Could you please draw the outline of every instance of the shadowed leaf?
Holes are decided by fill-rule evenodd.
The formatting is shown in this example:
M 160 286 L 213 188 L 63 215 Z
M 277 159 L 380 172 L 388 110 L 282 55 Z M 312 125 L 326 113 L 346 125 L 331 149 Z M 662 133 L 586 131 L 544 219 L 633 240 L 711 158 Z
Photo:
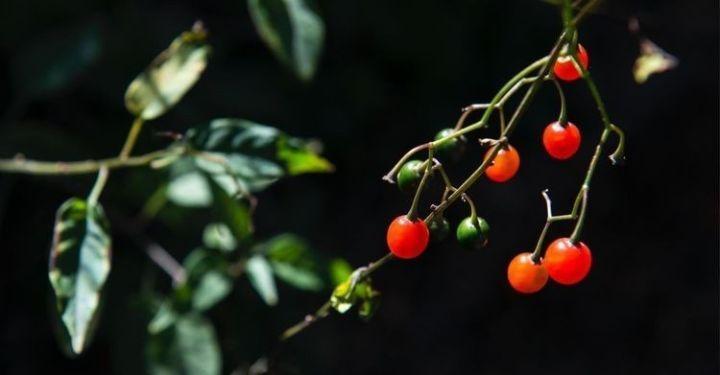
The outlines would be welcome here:
M 189 313 L 177 318 L 171 328 L 150 336 L 147 343 L 146 352 L 148 363 L 148 373 L 155 375 L 186 374 L 201 375 L 216 375 L 221 373 L 222 361 L 219 347 L 213 326 L 208 320 L 196 313 Z
M 311 79 L 315 73 L 324 39 L 324 25 L 321 19 L 309 6 L 306 0 L 248 0 L 250 14 L 256 29 L 262 39 L 280 61 L 289 66 L 300 79 L 305 80 Z

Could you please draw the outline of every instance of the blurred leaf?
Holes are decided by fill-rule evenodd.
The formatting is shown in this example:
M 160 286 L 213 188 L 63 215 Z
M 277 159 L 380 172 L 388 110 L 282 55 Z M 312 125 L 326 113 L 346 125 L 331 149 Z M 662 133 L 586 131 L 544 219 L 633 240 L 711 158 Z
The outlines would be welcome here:
M 246 196 L 248 192 L 256 192 L 264 189 L 286 174 L 294 175 L 303 173 L 328 172 L 333 170 L 333 165 L 318 155 L 312 143 L 297 138 L 289 137 L 275 128 L 240 119 L 214 119 L 210 123 L 189 129 L 184 138 L 190 148 L 195 150 L 194 156 L 178 160 L 173 166 L 173 174 L 177 180 L 185 173 L 190 173 L 194 170 L 200 170 L 208 175 L 231 196 Z M 192 187 L 202 188 L 193 176 L 191 187 L 176 190 L 180 198 L 173 199 L 186 203 L 208 204 L 206 201 L 192 198 L 204 196 L 193 191 Z
M 232 289 L 232 282 L 226 274 L 216 271 L 210 271 L 201 276 L 193 292 L 193 297 L 192 301 L 194 310 L 203 311 L 210 308 L 225 298 L 229 294 Z
M 266 259 L 261 255 L 256 255 L 247 260 L 246 271 L 250 282 L 253 287 L 261 297 L 265 303 L 272 306 L 277 304 L 278 300 L 277 288 L 274 279 L 272 268 Z
M 85 349 L 92 335 L 92 323 L 96 318 L 101 292 L 110 271 L 110 253 L 111 241 L 108 222 L 100 205 L 88 205 L 84 199 L 72 198 L 61 205 L 57 212 L 50 258 L 49 276 L 56 298 L 56 307 L 71 341 L 71 347 L 74 353 L 79 354 Z
M 203 242 L 206 247 L 220 250 L 224 252 L 232 252 L 237 249 L 238 244 L 229 227 L 223 223 L 210 223 L 205 228 L 203 234 Z
M 325 287 L 320 264 L 320 260 L 314 252 L 310 250 L 306 243 L 297 236 L 289 234 L 284 234 L 275 237 L 260 245 L 259 246 L 260 252 L 266 255 L 271 265 L 276 276 L 283 281 L 299 289 L 314 291 L 320 291 Z
M 640 54 L 636 60 L 633 69 L 634 79 L 639 84 L 645 83 L 651 75 L 664 72 L 674 68 L 678 65 L 678 59 L 663 50 L 651 41 L 647 39 L 642 39 L 640 42 Z
M 353 269 L 349 263 L 345 260 L 341 258 L 334 258 L 329 263 L 328 270 L 330 278 L 332 285 L 336 286 L 348 280 L 352 273 Z
M 310 80 L 315 73 L 324 38 L 324 25 L 322 20 L 308 5 L 306 0 L 249 0 L 248 3 L 250 15 L 261 38 L 280 61 L 290 67 L 301 80 Z
M 226 275 L 227 264 L 225 260 L 220 254 L 200 248 L 192 251 L 186 258 L 183 263 L 185 269 L 188 276 L 186 284 L 191 294 L 191 300 L 192 308 L 197 311 L 202 311 L 207 310 L 226 297 L 232 289 L 232 280 Z
M 146 353 L 148 360 L 148 373 L 155 375 L 183 374 L 204 375 L 213 375 L 220 374 L 222 366 L 222 361 L 219 347 L 213 326 L 208 320 L 198 314 L 192 313 L 179 317 L 172 328 L 150 336 L 147 343 Z
M 148 332 L 152 334 L 158 333 L 168 328 L 174 324 L 178 316 L 176 312 L 173 308 L 171 302 L 166 301 L 161 304 L 152 320 L 151 321 L 148 326 Z
M 191 172 L 174 177 L 170 181 L 167 188 L 167 196 L 170 201 L 180 206 L 187 207 L 207 207 L 212 204 L 213 198 L 206 178 L 201 172 Z
M 362 302 L 358 308 L 358 314 L 360 318 L 366 321 L 370 320 L 379 307 L 380 301 L 380 293 L 372 288 L 369 279 L 363 282 L 358 284 L 356 288 L 356 293 L 358 297 Z
M 244 241 L 253 231 L 253 226 L 251 216 L 248 207 L 242 202 L 229 196 L 226 191 L 210 179 L 210 184 L 214 200 L 214 207 L 217 211 L 218 215 L 228 227 L 237 241 Z
M 178 103 L 190 88 L 195 84 L 206 67 L 210 48 L 206 42 L 206 32 L 199 21 L 193 26 L 192 30 L 184 32 L 172 42 L 169 47 L 155 58 L 147 68 L 130 83 L 125 94 L 125 103 L 129 112 L 146 120 L 157 118 Z
M 337 286 L 334 290 L 330 300 L 330 304 L 336 311 L 342 314 L 350 310 L 355 305 L 360 302 L 358 309 L 358 315 L 364 320 L 368 320 L 374 315 L 379 305 L 379 301 L 380 293 L 373 288 L 370 279 L 366 278 L 365 280 L 357 282 L 353 287 L 352 279 L 348 279 Z
M 290 175 L 295 175 L 307 173 L 332 172 L 335 168 L 330 162 L 320 156 L 307 145 L 297 139 L 289 138 L 281 138 L 278 144 L 278 159 L 284 162 Z
M 82 73 L 90 65 L 96 61 L 101 52 L 102 45 L 99 27 L 95 23 L 88 26 L 66 32 L 57 30 L 47 38 L 27 45 L 11 62 L 11 74 L 16 88 L 23 96 L 39 96 L 63 88 Z

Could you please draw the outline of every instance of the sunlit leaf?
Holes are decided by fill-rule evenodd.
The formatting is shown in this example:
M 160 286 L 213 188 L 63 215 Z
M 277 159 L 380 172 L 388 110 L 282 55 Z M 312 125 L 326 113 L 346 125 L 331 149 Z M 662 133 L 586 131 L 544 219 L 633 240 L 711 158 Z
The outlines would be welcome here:
M 306 0 L 249 0 L 248 4 L 251 17 L 260 36 L 278 59 L 290 67 L 298 77 L 304 80 L 308 80 L 314 76 L 324 39 L 324 25 L 321 19 L 311 8 Z
M 328 270 L 330 278 L 332 285 L 336 286 L 346 281 L 352 275 L 353 269 L 351 265 L 345 260 L 341 258 L 334 258 L 329 263 Z
M 148 362 L 148 373 L 155 375 L 186 374 L 201 375 L 215 375 L 220 374 L 222 367 L 222 361 L 219 347 L 213 326 L 209 321 L 198 314 L 190 313 L 178 318 L 171 328 L 149 336 L 146 351 Z
M 189 207 L 207 207 L 212 204 L 213 198 L 206 178 L 201 172 L 191 172 L 177 176 L 171 179 L 167 188 L 167 196 L 170 201 L 180 206 Z
M 267 260 L 261 255 L 255 255 L 248 259 L 246 266 L 246 271 L 250 282 L 253 287 L 261 297 L 265 303 L 272 306 L 277 304 L 278 300 L 277 288 L 274 280 L 273 271 Z
M 346 280 L 335 287 L 331 296 L 330 301 L 331 306 L 339 313 L 343 314 L 351 309 L 357 300 L 357 296 L 354 292 L 354 288 L 352 288 L 351 280 Z
M 663 50 L 651 41 L 647 39 L 642 39 L 640 42 L 640 54 L 636 60 L 633 69 L 634 79 L 639 84 L 645 83 L 651 75 L 664 72 L 674 68 L 678 63 L 678 59 Z
M 109 233 L 109 224 L 100 205 L 89 205 L 84 199 L 72 198 L 61 205 L 57 212 L 50 257 L 49 278 L 55 294 L 56 307 L 71 342 L 70 346 L 75 354 L 81 353 L 86 347 L 92 335 L 92 325 L 97 313 L 102 290 L 111 268 L 110 257 L 111 239 Z
M 183 158 L 177 161 L 178 167 L 173 166 L 174 176 L 180 176 L 184 173 L 190 173 L 192 169 L 199 170 L 209 176 L 231 196 L 246 197 L 248 192 L 256 192 L 264 189 L 285 175 L 294 175 L 304 173 L 328 172 L 333 170 L 333 165 L 318 155 L 317 142 L 309 142 L 288 136 L 275 128 L 240 119 L 216 119 L 207 124 L 192 128 L 186 133 L 184 140 L 194 151 L 192 157 Z M 191 198 L 187 201 L 194 202 Z
M 311 145 L 297 139 L 289 138 L 281 138 L 278 144 L 278 159 L 285 163 L 288 173 L 292 175 L 311 173 L 332 172 L 335 168 L 330 162 L 320 156 L 312 149 Z
M 207 65 L 207 60 L 210 49 L 206 42 L 206 32 L 199 21 L 191 30 L 183 33 L 173 41 L 169 47 L 155 58 L 147 68 L 130 83 L 125 94 L 125 103 L 128 110 L 133 114 L 147 120 L 159 117 L 175 105 L 197 81 Z
M 238 244 L 229 227 L 223 223 L 210 223 L 205 228 L 203 234 L 203 242 L 206 247 L 220 250 L 224 252 L 231 252 L 237 249 Z
M 276 276 L 281 280 L 299 289 L 314 291 L 318 291 L 323 289 L 325 285 L 319 257 L 308 246 L 304 241 L 296 236 L 289 234 L 283 234 L 275 237 L 260 245 L 259 246 L 259 252 L 266 255 L 271 265 Z
M 27 96 L 35 96 L 45 94 L 63 88 L 78 76 L 100 56 L 102 44 L 99 28 L 95 23 L 81 28 L 65 31 L 58 30 L 47 37 L 28 44 L 12 61 L 11 65 L 12 73 L 10 74 L 18 91 Z

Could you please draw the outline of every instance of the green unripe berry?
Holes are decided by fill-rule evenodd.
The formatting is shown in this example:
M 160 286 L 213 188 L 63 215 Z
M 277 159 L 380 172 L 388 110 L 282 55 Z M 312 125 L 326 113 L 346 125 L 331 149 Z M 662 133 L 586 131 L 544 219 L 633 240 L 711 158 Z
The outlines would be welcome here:
M 457 228 L 456 235 L 458 242 L 463 246 L 469 249 L 475 249 L 485 247 L 488 241 L 489 231 L 489 225 L 482 217 L 477 217 L 475 221 L 471 217 L 467 217 L 460 222 Z
M 441 159 L 448 158 L 457 160 L 461 155 L 465 147 L 465 138 L 462 136 L 446 140 L 441 142 L 434 147 L 435 154 Z M 452 135 L 456 131 L 451 128 L 445 128 L 436 134 L 435 139 L 436 141 Z
M 447 219 L 443 217 L 434 217 L 428 226 L 430 233 L 430 237 L 431 241 L 436 242 L 440 242 L 446 238 L 450 231 L 450 225 Z
M 400 190 L 404 192 L 410 192 L 414 191 L 417 187 L 422 177 L 424 171 L 420 167 L 422 166 L 423 162 L 419 160 L 410 160 L 403 165 L 397 175 L 397 183 Z

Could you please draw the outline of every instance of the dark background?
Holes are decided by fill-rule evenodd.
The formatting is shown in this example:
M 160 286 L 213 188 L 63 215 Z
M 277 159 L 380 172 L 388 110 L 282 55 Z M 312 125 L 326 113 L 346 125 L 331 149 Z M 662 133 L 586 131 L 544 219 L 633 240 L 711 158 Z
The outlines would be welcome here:
M 239 285 L 235 303 L 225 302 L 211 312 L 224 349 L 225 374 L 270 352 L 278 373 L 545 374 L 718 374 L 718 16 L 717 1 L 612 1 L 582 25 L 581 39 L 591 55 L 591 68 L 614 121 L 627 132 L 627 164 L 614 168 L 603 158 L 594 179 L 584 240 L 593 251 L 594 267 L 585 282 L 570 288 L 551 284 L 535 296 L 519 296 L 506 284 L 506 265 L 517 252 L 531 250 L 546 217 L 539 191 L 549 187 L 557 212 L 569 211 L 602 125 L 583 84 L 567 85 L 570 119 L 583 130 L 583 146 L 572 162 L 554 162 L 542 151 L 540 132 L 557 115 L 557 99 L 550 85 L 543 89 L 511 140 L 523 156 L 521 171 L 507 184 L 478 183 L 470 192 L 493 231 L 488 249 L 469 254 L 450 241 L 432 247 L 419 260 L 391 263 L 373 277 L 383 294 L 381 310 L 369 324 L 351 315 L 331 317 L 284 345 L 275 344 L 277 334 L 323 302 L 326 294 L 313 295 L 282 288 L 279 307 L 264 308 L 246 284 Z M 301 234 L 323 253 L 343 256 L 358 266 L 385 254 L 384 231 L 391 218 L 407 209 L 410 199 L 379 179 L 405 150 L 432 137 L 437 130 L 454 123 L 462 106 L 488 100 L 509 76 L 548 51 L 561 27 L 556 8 L 539 1 L 354 1 L 320 1 L 319 8 L 328 28 L 325 51 L 314 83 L 301 84 L 277 62 L 255 34 L 244 1 L 89 1 L 3 0 L 0 13 L 0 156 L 9 157 L 20 151 L 33 158 L 72 159 L 107 157 L 119 151 L 131 118 L 123 107 L 125 85 L 177 34 L 201 18 L 210 31 L 214 52 L 207 72 L 177 108 L 146 128 L 136 153 L 165 146 L 167 140 L 152 133 L 189 127 L 215 117 L 241 117 L 280 127 L 293 135 L 321 138 L 337 173 L 287 179 L 260 195 L 256 232 L 266 236 L 286 231 Z M 66 373 L 139 373 L 143 367 L 142 334 L 146 318 L 137 302 L 146 275 L 158 273 L 127 236 L 116 232 L 114 261 L 103 318 L 94 345 L 80 359 L 66 359 L 57 348 L 50 328 L 47 252 L 55 208 L 71 194 L 85 194 L 92 178 L 0 176 L 0 180 L 0 252 L 4 266 L 0 276 L 0 374 Z M 15 82 L 30 45 L 53 43 L 54 38 L 88 27 L 98 28 L 101 48 L 97 60 L 62 87 L 28 98 Z M 638 51 L 637 39 L 627 31 L 627 17 L 638 16 L 644 34 L 681 60 L 677 68 L 637 86 L 630 70 Z M 114 172 L 102 201 L 117 215 L 134 216 L 158 181 L 143 171 Z M 180 257 L 198 243 L 203 218 L 186 217 L 184 226 L 151 225 L 147 233 Z M 450 173 L 458 181 L 480 161 L 481 150 L 473 147 Z M 554 225 L 549 239 L 569 233 L 569 225 Z M 467 214 L 459 204 L 448 214 L 455 223 Z

